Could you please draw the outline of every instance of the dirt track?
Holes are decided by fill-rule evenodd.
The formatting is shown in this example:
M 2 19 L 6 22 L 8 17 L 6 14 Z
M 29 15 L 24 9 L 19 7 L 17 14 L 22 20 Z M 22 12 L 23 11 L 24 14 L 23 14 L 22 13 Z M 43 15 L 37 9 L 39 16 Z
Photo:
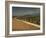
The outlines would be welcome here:
M 14 18 L 12 21 L 14 21 L 12 23 L 13 27 L 12 25 L 13 30 L 12 28 L 13 31 L 25 30 L 36 30 L 40 29 L 36 27 L 29 24 L 25 23 L 21 21 L 19 21 Z

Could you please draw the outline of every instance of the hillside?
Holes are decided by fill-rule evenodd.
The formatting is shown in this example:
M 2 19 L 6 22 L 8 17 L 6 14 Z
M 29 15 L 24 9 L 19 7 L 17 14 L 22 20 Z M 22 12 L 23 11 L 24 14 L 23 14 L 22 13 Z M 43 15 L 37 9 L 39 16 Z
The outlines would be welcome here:
M 27 30 L 39 30 L 40 29 L 39 25 L 28 22 L 21 20 L 16 19 L 16 17 L 14 17 L 12 21 L 12 26 L 13 24 L 12 28 L 14 29 L 11 30 L 15 31 L 19 31 L 22 30 L 20 31 L 24 30 L 22 31 Z
M 13 18 L 17 17 L 15 18 L 21 20 L 26 21 L 32 23 L 34 23 L 40 25 L 40 16 L 36 15 L 38 16 L 34 15 L 35 16 L 29 15 L 26 15 L 22 16 L 13 16 Z

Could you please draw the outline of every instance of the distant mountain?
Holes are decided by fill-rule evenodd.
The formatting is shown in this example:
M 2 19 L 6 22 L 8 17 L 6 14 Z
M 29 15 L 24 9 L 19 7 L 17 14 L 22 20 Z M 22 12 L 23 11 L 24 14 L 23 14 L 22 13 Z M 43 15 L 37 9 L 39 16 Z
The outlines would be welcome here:
M 23 15 L 19 16 L 17 17 L 29 17 L 36 16 L 40 16 L 40 14 L 31 14 L 33 15 L 27 14 L 29 15 L 25 15 L 21 16 Z
M 40 13 L 32 13 L 34 14 L 29 14 L 21 15 L 14 15 L 19 17 L 20 16 L 20 17 L 23 16 L 29 17 L 32 16 L 40 16 Z

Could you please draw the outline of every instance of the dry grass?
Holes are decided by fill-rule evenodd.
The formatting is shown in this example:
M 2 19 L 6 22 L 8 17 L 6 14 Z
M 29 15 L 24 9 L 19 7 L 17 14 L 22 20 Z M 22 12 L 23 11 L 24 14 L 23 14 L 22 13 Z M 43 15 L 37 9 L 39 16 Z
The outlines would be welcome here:
M 16 18 L 15 16 L 12 21 L 12 30 L 14 31 L 18 31 L 22 30 L 20 31 L 25 30 L 38 30 L 41 29 L 34 26 L 30 25 L 20 21 L 18 21 L 14 18 Z

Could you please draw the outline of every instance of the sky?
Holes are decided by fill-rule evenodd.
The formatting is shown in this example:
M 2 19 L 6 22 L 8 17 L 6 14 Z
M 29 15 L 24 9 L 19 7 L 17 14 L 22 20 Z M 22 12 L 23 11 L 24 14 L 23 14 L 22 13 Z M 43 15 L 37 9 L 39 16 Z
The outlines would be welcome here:
M 12 7 L 12 15 L 15 16 L 19 16 L 30 15 L 36 15 L 40 14 L 40 8 L 33 8 L 21 7 Z

